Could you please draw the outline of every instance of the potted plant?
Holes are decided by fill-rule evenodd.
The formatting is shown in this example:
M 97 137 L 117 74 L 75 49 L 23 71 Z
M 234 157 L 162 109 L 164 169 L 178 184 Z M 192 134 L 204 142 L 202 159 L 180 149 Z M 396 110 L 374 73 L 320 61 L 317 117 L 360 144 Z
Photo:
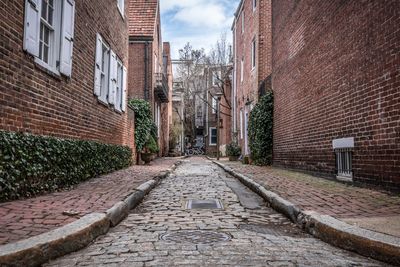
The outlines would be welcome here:
M 226 150 L 227 156 L 229 157 L 229 161 L 237 161 L 239 157 L 241 154 L 241 149 L 236 142 L 231 142 L 231 143 L 227 145 Z
M 160 152 L 159 151 L 159 148 L 157 143 L 154 137 L 152 136 L 150 136 L 145 144 L 142 152 L 141 155 L 142 160 L 146 163 L 144 164 L 149 164 L 155 157 L 156 153 Z

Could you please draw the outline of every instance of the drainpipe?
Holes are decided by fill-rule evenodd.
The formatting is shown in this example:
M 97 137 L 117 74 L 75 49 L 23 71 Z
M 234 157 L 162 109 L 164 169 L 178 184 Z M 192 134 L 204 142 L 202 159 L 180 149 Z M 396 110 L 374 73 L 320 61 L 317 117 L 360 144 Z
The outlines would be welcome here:
M 148 75 L 149 55 L 148 50 L 149 46 L 149 42 L 146 42 L 145 45 L 145 71 L 144 88 L 144 98 L 147 102 L 149 99 L 149 94 L 148 83 L 149 85 L 148 79 Z

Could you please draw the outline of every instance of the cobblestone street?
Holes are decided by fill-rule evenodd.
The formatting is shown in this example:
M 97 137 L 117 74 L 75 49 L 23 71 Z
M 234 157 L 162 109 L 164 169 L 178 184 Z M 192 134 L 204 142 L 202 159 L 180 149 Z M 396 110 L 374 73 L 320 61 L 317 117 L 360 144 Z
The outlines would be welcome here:
M 287 219 L 267 206 L 262 199 L 210 162 L 202 158 L 192 158 L 183 163 L 171 176 L 167 178 L 147 196 L 143 203 L 130 213 L 128 217 L 106 235 L 99 238 L 87 248 L 49 263 L 45 266 L 177 266 L 341 266 L 389 266 L 331 246 L 304 233 Z M 211 203 L 200 203 L 198 207 L 203 209 L 188 209 L 187 201 L 192 200 L 215 200 L 219 200 L 224 209 L 205 209 Z

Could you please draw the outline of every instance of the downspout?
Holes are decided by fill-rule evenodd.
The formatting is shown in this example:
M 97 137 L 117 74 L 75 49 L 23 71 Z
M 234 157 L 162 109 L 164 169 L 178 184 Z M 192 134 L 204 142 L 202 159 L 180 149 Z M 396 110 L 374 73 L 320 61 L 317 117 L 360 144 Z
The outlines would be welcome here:
M 149 46 L 149 42 L 145 42 L 145 68 L 144 91 L 144 99 L 147 101 L 149 101 L 149 94 L 148 83 L 149 85 L 148 79 L 148 75 L 149 55 L 148 50 Z

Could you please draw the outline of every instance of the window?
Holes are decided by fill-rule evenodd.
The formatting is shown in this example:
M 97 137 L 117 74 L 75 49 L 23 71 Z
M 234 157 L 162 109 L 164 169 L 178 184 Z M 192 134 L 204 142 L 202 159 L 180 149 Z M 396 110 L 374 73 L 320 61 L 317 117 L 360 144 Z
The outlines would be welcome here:
M 217 112 L 217 107 L 218 109 L 217 104 L 217 99 L 212 96 L 212 114 L 216 114 Z
M 255 37 L 252 42 L 251 51 L 251 59 L 252 69 L 254 69 L 256 65 L 256 42 Z
M 340 138 L 342 139 L 337 139 L 333 140 L 333 147 L 335 154 L 336 161 L 337 179 L 340 180 L 348 181 L 352 181 L 353 174 L 352 167 L 352 153 L 354 146 L 354 138 Z
M 257 0 L 253 0 L 252 3 L 253 11 L 255 11 L 257 6 Z
M 197 119 L 202 119 L 203 117 L 203 113 L 202 106 L 200 105 L 198 106 L 197 107 L 197 113 L 196 111 L 197 115 Z
M 108 104 L 113 105 L 115 110 L 123 113 L 126 109 L 126 94 L 127 89 L 126 87 L 127 71 L 122 62 L 118 57 L 115 52 L 111 50 L 100 34 L 97 34 L 96 49 L 95 78 L 95 84 L 94 93 L 102 103 L 108 105 Z
M 212 74 L 212 82 L 213 86 L 217 86 L 219 83 L 221 79 L 221 71 L 213 71 Z
M 117 4 L 118 8 L 119 11 L 123 18 L 124 16 L 124 12 L 125 0 L 117 0 Z
M 26 0 L 25 3 L 24 42 L 23 49 L 35 57 L 35 62 L 54 73 L 59 74 L 63 74 L 71 77 L 72 67 L 73 38 L 74 32 L 74 24 L 75 0 Z
M 241 82 L 243 82 L 244 76 L 244 59 L 242 56 L 241 64 L 240 79 Z
M 243 129 L 243 110 L 241 107 L 240 112 L 240 117 L 239 115 L 240 119 L 240 139 L 243 139 L 244 135 L 243 134 L 244 130 Z
M 217 128 L 215 127 L 210 127 L 210 136 L 209 145 L 211 146 L 215 146 L 217 143 Z
M 242 33 L 244 33 L 245 25 L 245 14 L 243 10 L 242 14 L 241 23 L 241 27 Z

